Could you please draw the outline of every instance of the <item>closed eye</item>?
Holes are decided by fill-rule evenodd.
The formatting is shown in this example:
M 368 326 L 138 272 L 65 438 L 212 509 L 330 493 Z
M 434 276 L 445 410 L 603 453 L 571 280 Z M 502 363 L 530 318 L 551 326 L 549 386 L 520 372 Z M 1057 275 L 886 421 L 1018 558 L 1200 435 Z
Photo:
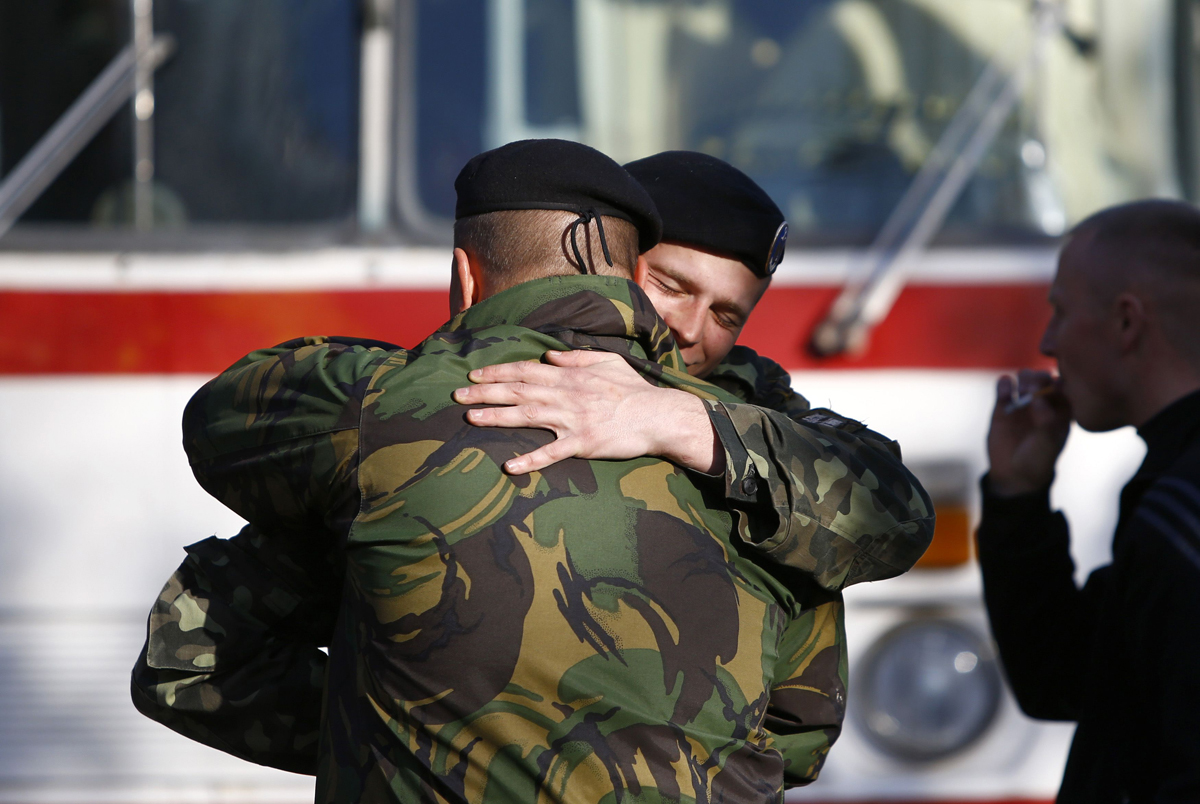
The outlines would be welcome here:
M 673 295 L 682 296 L 687 294 L 684 291 L 669 285 L 656 276 L 652 276 L 652 281 L 665 293 L 669 295 Z

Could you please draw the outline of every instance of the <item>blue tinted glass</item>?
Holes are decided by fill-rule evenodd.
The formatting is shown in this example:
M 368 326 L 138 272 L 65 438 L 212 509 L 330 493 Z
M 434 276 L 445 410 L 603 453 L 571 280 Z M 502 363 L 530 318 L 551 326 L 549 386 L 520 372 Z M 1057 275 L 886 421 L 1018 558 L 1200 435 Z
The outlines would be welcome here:
M 421 0 L 417 7 L 417 172 L 420 198 L 429 212 L 441 217 L 453 217 L 455 198 L 453 182 L 462 166 L 473 156 L 484 149 L 485 72 L 487 3 L 483 0 Z
M 221 222 L 292 222 L 347 218 L 354 214 L 357 184 L 359 39 L 360 23 L 358 4 L 352 0 L 260 0 L 251 4 L 238 0 L 156 0 L 156 27 L 177 37 L 179 50 L 158 76 L 157 133 L 158 179 L 182 200 L 190 220 Z
M 576 35 L 575 0 L 527 0 L 525 10 L 525 112 L 528 122 L 539 126 L 572 125 L 578 124 L 580 119 Z
M 290 223 L 348 219 L 354 214 L 356 198 L 359 100 L 360 3 L 352 0 L 155 0 L 155 29 L 175 37 L 176 53 L 157 73 L 155 115 L 156 208 L 171 226 L 192 223 Z M 11 168 L 129 40 L 130 3 L 126 0 L 39 0 L 35 2 L 0 2 L 0 100 L 4 170 Z M 28 221 L 79 221 L 121 225 L 131 218 L 132 135 L 129 112 L 124 109 L 23 218 Z
M 418 98 L 420 196 L 430 212 L 447 217 L 453 209 L 452 181 L 458 169 L 477 151 L 514 139 L 536 136 L 573 136 L 624 162 L 663 149 L 692 149 L 713 154 L 746 171 L 770 193 L 788 217 L 793 242 L 867 244 L 880 231 L 994 54 L 1029 39 L 1028 13 L 974 0 L 943 7 L 905 0 L 590 0 L 420 0 Z M 1005 125 L 953 207 L 940 235 L 944 241 L 1038 238 L 1066 219 L 1059 193 L 1038 155 L 1042 136 L 1035 97 L 1026 97 Z M 980 42 L 968 17 L 985 12 L 1000 24 L 995 41 Z
M 0 0 L 0 176 L 11 171 L 128 41 L 128 0 L 85 3 L 66 0 Z M 129 180 L 132 169 L 132 128 L 128 115 L 121 115 L 109 124 L 27 211 L 22 221 L 88 221 L 96 201 L 104 192 Z

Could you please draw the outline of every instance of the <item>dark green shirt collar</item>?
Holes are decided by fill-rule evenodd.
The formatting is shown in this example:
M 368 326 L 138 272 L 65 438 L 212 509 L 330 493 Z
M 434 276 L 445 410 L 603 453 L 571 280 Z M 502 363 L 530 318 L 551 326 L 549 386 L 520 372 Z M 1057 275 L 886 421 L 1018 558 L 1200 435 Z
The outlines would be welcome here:
M 549 335 L 574 348 L 595 348 L 648 359 L 666 367 L 684 370 L 684 364 L 666 325 L 658 315 L 645 293 L 632 281 L 617 276 L 550 276 L 519 284 L 470 307 L 441 328 L 440 332 L 454 332 L 508 325 L 519 326 Z

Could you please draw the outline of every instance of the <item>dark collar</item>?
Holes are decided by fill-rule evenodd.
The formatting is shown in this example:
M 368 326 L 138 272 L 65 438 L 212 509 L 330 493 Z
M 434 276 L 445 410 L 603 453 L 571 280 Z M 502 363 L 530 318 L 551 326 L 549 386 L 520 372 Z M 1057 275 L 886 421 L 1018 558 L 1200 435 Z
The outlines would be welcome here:
M 518 326 L 552 336 L 572 349 L 585 348 L 614 352 L 682 371 L 686 368 L 666 325 L 658 315 L 645 293 L 633 282 L 618 277 L 589 275 L 549 277 L 519 284 L 472 306 L 442 327 L 438 333 L 457 333 L 506 325 Z
M 1177 400 L 1153 416 L 1138 429 L 1138 433 L 1147 445 L 1147 454 L 1142 466 L 1142 472 L 1161 472 L 1174 463 L 1200 434 L 1200 391 L 1196 391 Z

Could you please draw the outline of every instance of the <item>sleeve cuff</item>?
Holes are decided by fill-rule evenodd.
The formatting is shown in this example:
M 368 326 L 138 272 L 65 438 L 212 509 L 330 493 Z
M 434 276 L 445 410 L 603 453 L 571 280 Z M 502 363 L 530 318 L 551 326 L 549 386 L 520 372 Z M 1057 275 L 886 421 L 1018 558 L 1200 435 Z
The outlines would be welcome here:
M 982 516 L 977 536 L 980 558 L 995 561 L 997 556 L 1013 558 L 1060 548 L 1065 537 L 1060 536 L 1052 538 L 1047 529 L 1057 517 L 1050 508 L 1050 486 L 1029 493 L 1003 497 L 990 491 L 987 474 L 980 481 L 982 493 Z
M 726 497 L 738 503 L 753 504 L 758 502 L 761 477 L 749 452 L 738 433 L 729 411 L 722 402 L 711 400 L 704 400 L 711 421 L 721 442 L 726 455 L 725 486 Z
M 1008 519 L 1044 515 L 1050 511 L 1050 486 L 1028 493 L 1010 496 L 1001 496 L 991 491 L 989 476 L 985 474 L 980 482 L 982 497 L 982 511 L 984 518 L 997 517 Z

